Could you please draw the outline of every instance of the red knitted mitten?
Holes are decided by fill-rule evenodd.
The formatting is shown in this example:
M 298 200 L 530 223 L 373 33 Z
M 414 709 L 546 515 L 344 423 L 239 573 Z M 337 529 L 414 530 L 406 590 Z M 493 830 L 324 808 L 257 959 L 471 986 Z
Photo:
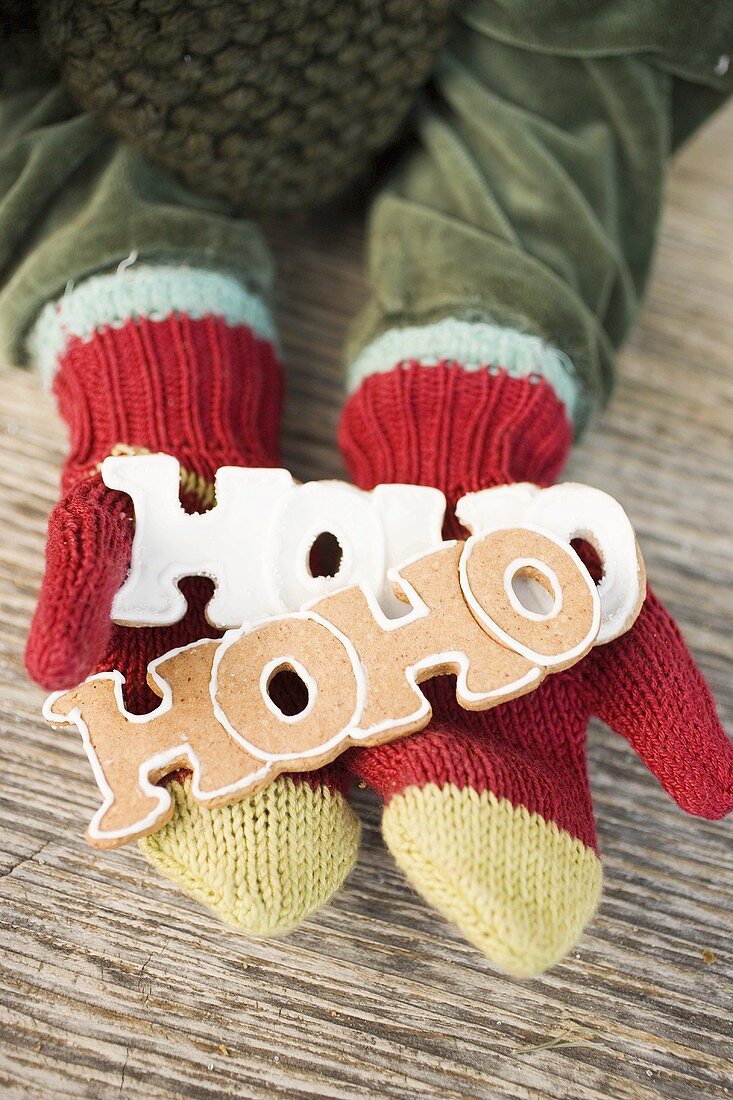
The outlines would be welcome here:
M 50 516 L 46 571 L 26 651 L 27 671 L 45 688 L 71 687 L 91 673 L 118 668 L 125 676 L 125 701 L 130 711 L 147 712 L 159 702 L 146 683 L 147 663 L 167 651 L 215 633 L 203 615 L 212 587 L 205 579 L 190 579 L 185 586 L 189 609 L 183 621 L 168 627 L 134 628 L 114 625 L 110 620 L 111 603 L 129 568 L 133 528 L 131 500 L 103 484 L 98 465 L 117 447 L 173 453 L 182 465 L 181 501 L 189 512 L 212 507 L 214 474 L 221 465 L 272 466 L 279 464 L 278 437 L 282 398 L 281 371 L 272 342 L 257 335 L 252 328 L 209 315 L 195 319 L 180 311 L 161 319 L 137 318 L 95 328 L 92 334 L 67 336 L 52 384 L 59 408 L 70 429 L 70 454 L 62 475 L 63 497 Z M 336 890 L 355 860 L 360 826 L 344 798 L 346 776 L 335 767 L 308 775 L 306 783 L 296 776 L 278 779 L 265 792 L 229 807 L 203 812 L 190 796 L 188 775 L 181 773 L 169 784 L 177 813 L 161 831 L 141 841 L 141 848 L 159 869 L 229 922 L 261 935 L 292 927 Z M 301 856 L 307 845 L 316 853 L 307 868 Z M 118 285 L 104 297 L 120 297 Z
M 538 974 L 567 952 L 596 908 L 600 895 L 601 873 L 586 763 L 586 726 L 594 713 L 623 735 L 684 810 L 714 819 L 733 809 L 733 748 L 719 723 L 711 695 L 678 630 L 652 592 L 628 635 L 595 650 L 578 666 L 548 678 L 536 692 L 483 713 L 466 712 L 456 704 L 452 680 L 441 678 L 428 686 L 435 717 L 427 731 L 383 747 L 352 751 L 348 766 L 384 798 L 383 832 L 388 846 L 414 886 L 501 967 L 520 975 Z M 355 483 L 365 489 L 387 481 L 435 485 L 447 494 L 450 510 L 445 536 L 461 535 L 451 510 L 463 493 L 519 480 L 547 485 L 558 475 L 571 444 L 571 431 L 563 406 L 547 381 L 465 369 L 445 362 L 433 367 L 411 362 L 366 379 L 346 404 L 339 438 Z
M 27 668 L 32 677 L 47 688 L 71 687 L 91 672 L 119 666 L 129 677 L 129 706 L 146 709 L 153 701 L 145 684 L 146 662 L 168 649 L 213 633 L 202 614 L 204 603 L 194 600 L 189 616 L 182 622 L 166 628 L 115 628 L 110 619 L 111 600 L 125 578 L 129 565 L 133 530 L 130 498 L 104 486 L 98 467 L 115 448 L 138 448 L 175 454 L 184 470 L 182 500 L 188 511 L 200 511 L 212 505 L 211 487 L 216 469 L 225 464 L 264 466 L 278 465 L 278 435 L 282 396 L 281 372 L 271 343 L 257 338 L 248 326 L 230 326 L 214 316 L 193 320 L 184 315 L 172 315 L 164 320 L 128 320 L 123 326 L 98 330 L 88 340 L 72 337 L 59 363 L 53 386 L 60 411 L 70 428 L 70 453 L 62 473 L 62 498 L 51 515 L 48 531 L 46 571 L 26 651 Z M 197 581 L 193 588 L 202 593 L 208 585 Z

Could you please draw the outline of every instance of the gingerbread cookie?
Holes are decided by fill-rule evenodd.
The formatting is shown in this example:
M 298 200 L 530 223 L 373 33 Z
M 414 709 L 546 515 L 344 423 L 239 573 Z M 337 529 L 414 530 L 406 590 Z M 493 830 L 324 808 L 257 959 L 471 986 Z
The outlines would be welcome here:
M 476 536 L 496 527 L 531 524 L 554 533 L 567 543 L 575 539 L 589 541 L 600 558 L 603 574 L 598 586 L 602 617 L 596 644 L 604 644 L 623 634 L 636 619 L 646 594 L 646 579 L 643 561 L 633 528 L 622 506 L 607 493 L 581 483 L 564 483 L 544 489 L 530 483 L 519 483 L 467 494 L 458 501 L 456 513 L 460 523 Z
M 321 767 L 351 745 L 374 745 L 426 727 L 432 713 L 419 685 L 432 676 L 451 672 L 457 676 L 457 700 L 464 708 L 485 709 L 535 689 L 546 675 L 580 660 L 595 642 L 602 619 L 598 589 L 572 547 L 549 530 L 516 526 L 474 536 L 467 542 L 445 542 L 388 572 L 394 594 L 408 612 L 399 618 L 388 618 L 369 586 L 350 586 L 318 600 L 301 610 L 246 624 L 218 641 L 205 641 L 168 654 L 151 664 L 148 680 L 163 702 L 151 715 L 130 715 L 124 708 L 120 673 L 97 675 L 73 690 L 50 697 L 43 712 L 52 724 L 78 726 L 104 800 L 87 833 L 91 844 L 112 847 L 160 828 L 171 812 L 167 790 L 155 785 L 166 773 L 184 765 L 193 771 L 193 796 L 204 805 L 222 805 L 256 791 L 282 772 Z M 272 695 L 272 685 L 281 673 L 298 676 L 307 700 L 297 713 L 286 713 Z

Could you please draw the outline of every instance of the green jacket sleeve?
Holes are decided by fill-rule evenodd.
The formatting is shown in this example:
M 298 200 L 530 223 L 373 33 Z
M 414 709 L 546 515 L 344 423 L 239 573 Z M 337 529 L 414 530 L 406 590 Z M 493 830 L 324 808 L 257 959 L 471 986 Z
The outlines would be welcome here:
M 700 28 L 691 17 L 675 24 L 671 35 L 658 5 L 643 1 L 578 4 L 474 1 L 460 5 L 453 34 L 415 118 L 415 142 L 373 205 L 369 233 L 369 267 L 373 291 L 369 304 L 354 329 L 349 350 L 351 358 L 388 329 L 427 324 L 449 317 L 508 326 L 546 341 L 570 358 L 581 388 L 578 428 L 611 391 L 614 353 L 634 321 L 650 266 L 663 193 L 667 160 L 675 142 L 673 103 L 684 109 L 686 133 L 723 99 L 729 79 L 720 60 L 720 26 Z M 667 0 L 669 20 L 684 10 L 679 0 Z M 682 38 L 694 25 L 694 48 L 685 52 Z
M 249 222 L 229 215 L 223 203 L 195 196 L 102 129 L 96 120 L 79 110 L 59 86 L 32 37 L 10 39 L 0 45 L 0 352 L 5 362 L 20 363 L 25 360 L 25 339 L 44 304 L 60 296 L 67 286 L 98 272 L 112 270 L 133 252 L 142 261 L 203 267 L 240 276 L 252 292 L 261 293 L 269 288 L 272 276 L 270 257 L 258 230 Z

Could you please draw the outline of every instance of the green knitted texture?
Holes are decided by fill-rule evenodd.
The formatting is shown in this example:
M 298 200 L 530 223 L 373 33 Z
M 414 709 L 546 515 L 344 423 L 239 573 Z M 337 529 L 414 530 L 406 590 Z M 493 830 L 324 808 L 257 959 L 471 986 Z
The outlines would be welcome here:
M 150 0 L 45 0 L 41 6 L 45 45 L 60 67 L 63 81 L 83 107 L 103 119 L 107 126 L 155 163 L 169 169 L 195 190 L 227 199 L 238 208 L 259 211 L 312 205 L 330 198 L 364 170 L 371 156 L 394 139 L 431 67 L 445 36 L 447 0 L 316 0 L 181 0 L 164 3 Z

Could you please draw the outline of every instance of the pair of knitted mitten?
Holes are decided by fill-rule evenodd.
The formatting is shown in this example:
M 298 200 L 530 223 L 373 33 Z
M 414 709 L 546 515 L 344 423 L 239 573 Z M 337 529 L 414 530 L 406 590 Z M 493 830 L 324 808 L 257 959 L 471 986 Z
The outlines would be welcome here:
M 98 466 L 107 455 L 119 449 L 163 451 L 177 456 L 182 468 L 181 501 L 187 511 L 201 511 L 213 505 L 213 477 L 220 465 L 278 466 L 278 440 L 282 398 L 281 370 L 266 309 L 233 280 L 208 273 L 134 267 L 122 274 L 98 276 L 82 284 L 43 315 L 33 338 L 40 369 L 53 373 L 53 391 L 70 432 L 70 452 L 62 473 L 62 496 L 49 521 L 44 579 L 26 651 L 28 673 L 47 689 L 70 686 L 92 673 L 117 668 L 125 674 L 125 702 L 130 711 L 147 712 L 159 702 L 146 683 L 146 665 L 158 655 L 202 637 L 215 635 L 203 612 L 212 588 L 203 578 L 185 581 L 189 610 L 184 620 L 170 627 L 132 628 L 112 624 L 111 602 L 129 567 L 133 529 L 130 498 L 104 486 Z M 359 822 L 344 798 L 345 777 L 333 769 L 304 777 L 282 777 L 259 795 L 226 808 L 206 811 L 187 797 L 189 778 L 180 773 L 169 784 L 177 813 L 162 831 L 140 842 L 143 852 L 160 870 L 229 922 L 257 935 L 281 932 L 295 925 L 337 889 L 356 859 Z
M 309 776 L 280 778 L 262 793 L 224 809 L 204 810 L 192 801 L 184 773 L 169 781 L 177 813 L 163 829 L 140 845 L 157 868 L 228 921 L 254 934 L 277 933 L 293 926 L 337 890 L 356 858 L 360 826 L 345 797 L 354 777 L 370 785 L 385 802 L 383 829 L 387 845 L 413 885 L 499 966 L 519 975 L 538 973 L 567 952 L 599 902 L 601 874 L 585 758 L 586 725 L 595 713 L 624 735 L 674 798 L 687 811 L 717 818 L 733 808 L 733 751 L 716 717 L 713 701 L 672 620 L 651 593 L 632 632 L 550 679 L 533 694 L 483 714 L 463 712 L 446 677 L 427 686 L 435 714 L 428 730 L 388 746 L 358 750 Z M 37 330 L 36 343 L 56 364 L 54 391 L 71 431 L 71 453 L 63 474 L 63 497 L 50 519 L 45 579 L 26 654 L 29 672 L 47 688 L 66 687 L 92 672 L 118 667 L 127 675 L 127 706 L 141 712 L 155 704 L 144 679 L 148 661 L 172 648 L 212 633 L 202 610 L 211 588 L 203 581 L 188 581 L 189 614 L 173 628 L 124 628 L 110 623 L 110 603 L 128 568 L 132 533 L 129 500 L 103 486 L 97 464 L 119 446 L 172 452 L 183 466 L 182 502 L 191 511 L 211 506 L 213 473 L 220 464 L 275 465 L 281 393 L 280 372 L 270 330 L 259 306 L 240 288 L 211 286 L 220 277 L 201 275 L 194 308 L 173 271 L 133 268 L 121 275 L 88 280 L 50 311 Z M 445 492 L 449 505 L 446 535 L 460 534 L 451 509 L 465 492 L 521 479 L 547 485 L 558 475 L 572 436 L 564 405 L 547 381 L 441 361 L 432 366 L 406 361 L 363 380 L 344 410 L 340 441 L 352 478 L 363 489 L 387 481 L 434 485 Z

